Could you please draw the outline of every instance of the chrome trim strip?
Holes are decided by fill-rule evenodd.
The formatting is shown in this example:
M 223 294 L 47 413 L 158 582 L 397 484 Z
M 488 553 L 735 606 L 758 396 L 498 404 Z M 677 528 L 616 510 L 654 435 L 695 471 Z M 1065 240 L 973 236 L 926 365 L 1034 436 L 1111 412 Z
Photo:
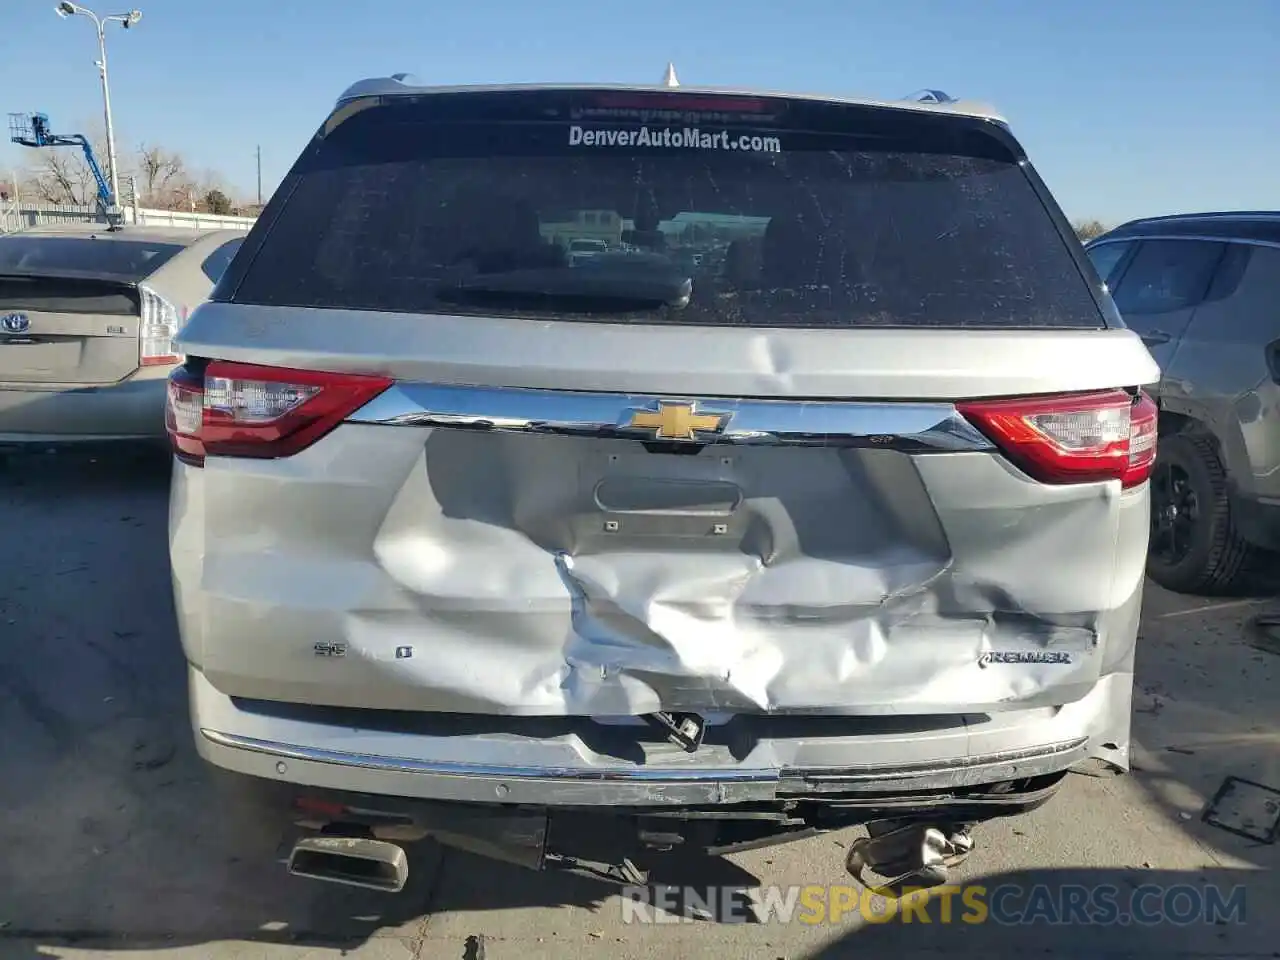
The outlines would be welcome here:
M 205 742 L 230 752 L 220 757 L 216 751 L 206 757 L 218 765 L 271 778 L 273 764 L 283 760 L 317 765 L 307 770 L 295 770 L 291 776 L 301 783 L 377 793 L 399 791 L 406 796 L 474 802 L 508 802 L 552 806 L 651 805 L 660 806 L 737 803 L 819 795 L 884 795 L 886 791 L 952 790 L 1060 772 L 1075 765 L 1087 755 L 1088 738 L 1079 738 L 1038 748 L 904 766 L 807 769 L 664 768 L 611 769 L 492 766 L 372 755 L 306 747 L 201 729 Z M 370 776 L 410 774 L 413 781 L 362 781 L 351 773 L 358 768 Z
M 1071 765 L 1081 759 L 1088 744 L 1088 737 L 1079 737 L 1068 741 L 1050 744 L 1035 748 L 899 767 L 857 767 L 787 771 L 787 775 L 821 783 L 823 791 L 840 790 L 863 786 L 878 786 L 882 788 L 895 781 L 944 776 L 954 785 L 981 783 L 994 766 L 1019 765 L 1018 778 L 1035 775 L 1023 772 L 1026 765 L 1036 766 L 1041 773 Z
M 777 770 L 689 769 L 652 768 L 631 770 L 580 768 L 490 766 L 479 764 L 429 761 L 355 753 L 292 745 L 201 728 L 202 735 L 213 743 L 281 758 L 387 771 L 428 774 L 437 776 L 463 778 L 496 778 L 506 780 L 569 780 L 577 782 L 647 782 L 651 783 L 746 782 L 774 783 L 780 778 Z
M 1142 224 L 1172 222 L 1183 222 L 1213 219 L 1226 219 L 1253 222 L 1274 222 L 1280 220 L 1280 211 L 1208 211 L 1197 213 L 1186 213 L 1140 218 L 1131 222 L 1137 224 Z
M 1280 247 L 1280 242 L 1254 238 L 1237 237 L 1227 233 L 1219 235 L 1205 234 L 1142 234 L 1127 234 L 1115 237 L 1101 237 L 1088 243 L 1086 249 L 1107 245 L 1126 243 L 1164 241 L 1196 241 L 1201 242 L 1234 244 L 1275 249 Z
M 506 433 L 543 434 L 652 441 L 660 439 L 655 430 L 629 426 L 633 413 L 658 412 L 661 404 L 685 406 L 709 424 L 676 441 L 740 445 L 897 448 L 918 451 L 990 451 L 993 445 L 948 403 L 730 399 L 557 391 L 549 390 L 398 383 L 347 418 L 351 422 L 392 426 L 443 427 Z

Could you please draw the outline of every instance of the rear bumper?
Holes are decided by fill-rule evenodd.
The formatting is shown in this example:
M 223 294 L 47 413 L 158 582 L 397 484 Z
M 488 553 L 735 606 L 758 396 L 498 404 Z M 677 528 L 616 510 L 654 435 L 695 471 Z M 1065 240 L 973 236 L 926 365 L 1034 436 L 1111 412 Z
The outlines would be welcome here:
M 89 387 L 62 385 L 0 385 L 0 443 L 63 443 L 123 440 L 162 440 L 165 435 L 164 412 L 168 367 L 141 368 L 127 379 L 114 384 Z
M 696 807 L 801 799 L 892 808 L 930 806 L 950 792 L 1058 773 L 1094 756 L 1124 766 L 1129 744 L 1113 740 L 1120 730 L 1127 738 L 1132 675 L 1108 675 L 1083 699 L 1064 706 L 971 717 L 842 720 L 839 734 L 816 737 L 812 719 L 798 732 L 760 717 L 756 731 L 725 726 L 691 756 L 663 743 L 632 744 L 632 751 L 603 750 L 572 732 L 543 737 L 518 733 L 527 721 L 511 720 L 503 732 L 449 733 L 352 726 L 350 715 L 327 723 L 287 709 L 259 709 L 218 692 L 198 670 L 190 670 L 191 713 L 199 751 L 206 760 L 225 770 L 302 787 L 413 799 L 549 807 Z

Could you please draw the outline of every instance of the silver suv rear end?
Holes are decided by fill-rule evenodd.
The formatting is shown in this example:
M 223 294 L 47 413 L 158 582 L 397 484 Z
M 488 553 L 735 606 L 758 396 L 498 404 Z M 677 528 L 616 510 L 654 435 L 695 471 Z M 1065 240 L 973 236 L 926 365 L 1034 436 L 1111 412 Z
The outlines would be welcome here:
M 1142 590 L 1156 411 L 1141 389 L 1159 374 L 1143 343 L 1124 327 L 1063 217 L 1003 121 L 977 108 L 673 90 L 593 87 L 424 89 L 385 79 L 352 87 L 297 162 L 213 294 L 180 334 L 187 364 L 170 379 L 169 425 L 176 452 L 170 551 L 197 741 L 205 758 L 224 769 L 297 786 L 310 818 L 372 832 L 389 815 L 429 828 L 440 808 L 544 821 L 548 812 L 598 810 L 642 824 L 663 816 L 665 840 L 702 817 L 722 825 L 698 834 L 715 851 L 827 827 L 886 820 L 950 829 L 1043 801 L 1071 766 L 1094 759 L 1126 768 L 1134 649 Z M 571 264 L 566 242 L 613 231 L 609 252 Z M 537 864 L 555 847 L 537 830 Z

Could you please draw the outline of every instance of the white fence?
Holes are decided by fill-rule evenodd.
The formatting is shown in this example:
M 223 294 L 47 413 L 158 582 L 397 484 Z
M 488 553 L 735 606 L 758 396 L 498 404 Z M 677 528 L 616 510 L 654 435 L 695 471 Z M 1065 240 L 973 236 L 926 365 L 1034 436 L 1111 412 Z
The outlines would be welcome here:
M 209 213 L 150 209 L 144 208 L 125 208 L 125 222 L 135 222 L 143 225 L 185 227 L 205 229 L 241 229 L 247 231 L 257 218 L 249 217 L 218 215 Z
M 21 202 L 0 203 L 0 234 L 14 232 L 34 226 L 63 223 L 106 223 L 96 206 L 77 206 Z M 203 229 L 238 229 L 247 231 L 256 220 L 252 217 L 225 216 L 199 212 L 160 210 L 127 206 L 122 210 L 124 222 L 141 225 L 183 227 Z

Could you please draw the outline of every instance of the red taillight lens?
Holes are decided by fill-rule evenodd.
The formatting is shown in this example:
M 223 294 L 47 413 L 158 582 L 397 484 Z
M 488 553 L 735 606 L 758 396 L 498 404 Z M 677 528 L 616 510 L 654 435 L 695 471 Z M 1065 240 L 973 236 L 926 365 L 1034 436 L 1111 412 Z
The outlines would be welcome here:
M 175 455 L 179 460 L 194 465 L 202 465 L 205 451 L 200 437 L 203 414 L 203 377 L 192 373 L 184 367 L 177 367 L 168 378 L 166 411 L 166 429 Z
M 343 419 L 389 387 L 393 381 L 388 378 L 258 366 L 212 360 L 200 376 L 180 367 L 169 378 L 166 424 L 175 454 L 182 461 L 198 465 L 208 456 L 284 458 L 305 449 L 337 426 Z
M 1012 461 L 1037 481 L 1057 484 L 1119 479 L 1124 487 L 1139 485 L 1149 477 L 1156 453 L 1157 407 L 1144 392 L 1136 398 L 1121 389 L 1090 394 L 970 401 L 957 404 L 958 411 L 985 435 Z
M 1131 407 L 1130 422 L 1129 465 L 1121 483 L 1126 487 L 1135 486 L 1147 480 L 1151 475 L 1157 455 L 1159 410 L 1154 401 L 1144 392 L 1140 392 L 1138 397 Z
M 348 814 L 349 809 L 343 804 L 336 802 L 313 797 L 302 796 L 295 799 L 294 805 L 297 810 L 305 814 L 316 815 L 336 820 Z

